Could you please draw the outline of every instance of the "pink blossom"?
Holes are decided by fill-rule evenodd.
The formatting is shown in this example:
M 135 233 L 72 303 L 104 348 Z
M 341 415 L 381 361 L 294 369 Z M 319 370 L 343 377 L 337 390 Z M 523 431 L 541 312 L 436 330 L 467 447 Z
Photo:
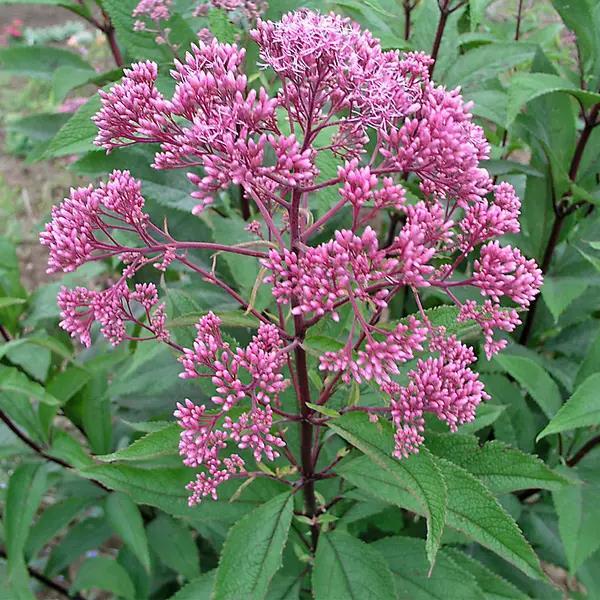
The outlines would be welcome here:
M 518 218 L 520 214 L 520 202 L 513 188 L 510 184 L 504 182 L 494 187 L 494 199 L 491 203 L 486 200 L 482 200 L 467 207 L 465 217 L 458 223 L 462 231 L 461 238 L 461 248 L 468 251 L 478 244 L 503 235 L 507 233 L 518 233 L 520 229 Z
M 406 324 L 400 323 L 392 331 L 378 330 L 377 334 L 380 339 L 369 336 L 363 350 L 358 350 L 355 358 L 348 346 L 337 352 L 327 352 L 321 356 L 319 368 L 322 370 L 342 373 L 344 381 L 348 382 L 353 378 L 358 382 L 373 380 L 382 385 L 388 384 L 392 381 L 391 377 L 400 373 L 398 365 L 413 359 L 416 353 L 423 350 L 423 343 L 427 338 L 427 330 L 418 320 L 411 316 L 407 320 Z
M 483 400 L 489 399 L 489 395 L 485 392 L 478 375 L 467 366 L 475 361 L 475 356 L 471 349 L 459 342 L 454 336 L 444 338 L 444 331 L 439 329 L 430 341 L 430 350 L 438 352 L 440 356 L 417 360 L 417 367 L 408 373 L 409 381 L 407 387 L 401 387 L 396 384 L 387 385 L 386 391 L 391 395 L 392 409 L 392 417 L 397 428 L 395 455 L 400 458 L 416 451 L 423 440 L 421 433 L 424 427 L 423 412 L 430 412 L 447 423 L 453 432 L 459 425 L 474 420 L 477 405 Z
M 131 69 L 125 69 L 122 82 L 112 87 L 109 92 L 99 91 L 103 108 L 92 118 L 99 130 L 95 143 L 109 151 L 133 141 L 147 142 L 154 141 L 163 135 L 162 129 L 168 126 L 165 116 L 166 107 L 164 99 L 155 86 L 158 73 L 156 63 L 149 61 L 132 64 Z
M 113 171 L 107 183 L 74 190 L 54 211 L 40 241 L 49 248 L 49 271 L 72 271 L 85 262 L 117 257 L 125 264 L 120 278 L 105 290 L 61 290 L 62 327 L 89 346 L 94 322 L 113 345 L 130 338 L 130 323 L 142 332 L 133 339 L 160 339 L 179 352 L 183 379 L 205 378 L 215 389 L 207 403 L 197 406 L 187 399 L 174 413 L 182 430 L 179 448 L 184 464 L 201 471 L 189 485 L 191 505 L 218 494 L 219 486 L 232 477 L 250 477 L 245 461 L 276 460 L 286 443 L 283 422 L 321 423 L 329 417 L 309 412 L 304 402 L 326 404 L 341 382 L 368 382 L 381 391 L 385 406 L 360 406 L 373 421 L 389 416 L 396 427 L 394 456 L 401 458 L 418 451 L 424 437 L 425 413 L 433 413 L 453 430 L 474 418 L 477 405 L 488 397 L 473 367 L 475 351 L 430 322 L 424 301 L 444 297 L 459 308 L 458 321 L 472 320 L 481 330 L 488 359 L 507 344 L 497 333 L 513 331 L 520 322 L 518 311 L 501 300 L 527 308 L 537 295 L 543 278 L 540 269 L 517 249 L 500 245 L 496 238 L 519 231 L 520 201 L 509 183 L 495 184 L 480 162 L 488 158 L 490 147 L 458 89 L 448 90 L 430 80 L 431 59 L 424 54 L 382 50 L 379 41 L 348 18 L 301 9 L 275 22 L 258 20 L 251 35 L 258 46 L 261 65 L 275 76 L 274 95 L 247 80 L 245 49 L 204 36 L 172 65 L 173 94 L 164 95 L 157 90 L 158 66 L 151 62 L 135 63 L 109 92 L 101 92 L 102 107 L 94 119 L 99 129 L 96 143 L 107 150 L 139 143 L 157 145 L 153 168 L 183 170 L 192 185 L 196 216 L 234 193 L 250 205 L 250 243 L 177 242 L 163 223 L 153 224 L 145 210 L 141 186 L 127 171 Z M 153 284 L 127 283 L 146 264 L 166 272 L 175 261 L 217 286 L 259 323 L 250 342 L 241 345 L 227 337 L 220 318 L 211 311 L 199 319 L 192 347 L 183 348 L 167 337 L 165 309 Z M 225 252 L 265 274 L 274 296 L 271 306 L 223 276 Z M 337 339 L 336 349 L 315 358 L 323 376 L 313 373 L 308 384 L 304 360 L 313 326 Z M 170 2 L 139 2 L 140 28 L 168 18 Z M 260 4 L 239 0 L 214 0 L 235 19 L 256 18 Z M 389 322 L 390 303 L 401 290 L 417 313 L 400 321 Z M 292 382 L 303 413 L 289 413 L 282 394 Z M 193 261 L 198 250 L 215 252 L 211 266 Z M 395 225 L 386 236 L 377 234 L 390 215 Z M 129 247 L 119 242 L 122 238 L 137 240 Z M 322 166 L 337 166 L 326 176 Z M 227 201 L 226 213 L 237 210 Z
M 120 280 L 117 284 L 99 292 L 80 287 L 69 289 L 63 286 L 58 296 L 58 304 L 61 310 L 60 326 L 74 337 L 78 337 L 83 345 L 90 347 L 91 341 L 90 330 L 95 321 L 100 324 L 100 332 L 113 345 L 117 345 L 127 338 L 126 323 L 131 322 L 140 325 L 155 338 L 167 340 L 169 335 L 165 327 L 164 305 L 159 303 L 158 294 L 154 284 L 136 284 L 134 291 L 130 290 L 124 281 Z M 137 303 L 143 310 L 143 314 L 134 314 L 132 303 Z
M 480 259 L 474 262 L 473 284 L 481 289 L 481 293 L 492 298 L 495 302 L 499 302 L 499 298 L 505 295 L 523 307 L 528 307 L 538 293 L 542 283 L 542 274 L 534 260 L 525 258 L 518 249 L 507 246 L 503 247 L 496 241 L 488 244 L 481 249 Z
M 50 254 L 48 266 L 48 272 L 73 271 L 90 259 L 96 247 L 95 231 L 98 227 L 95 214 L 97 208 L 91 185 L 85 188 L 71 189 L 70 197 L 61 204 L 53 207 L 51 215 L 53 220 L 45 226 L 45 230 L 40 235 L 41 244 L 49 247 Z
M 518 313 L 515 309 L 507 308 L 503 308 L 499 305 L 487 299 L 480 307 L 474 300 L 469 300 L 462 306 L 458 317 L 458 321 L 474 320 L 481 328 L 485 339 L 484 348 L 488 361 L 494 355 L 506 347 L 508 340 L 498 340 L 494 339 L 494 330 L 499 330 L 507 332 L 512 332 L 521 322 Z
M 163 20 L 168 20 L 170 16 L 170 8 L 172 4 L 172 0 L 141 0 L 133 11 L 132 16 L 136 17 L 145 16 L 155 22 Z
M 392 272 L 397 263 L 395 259 L 387 258 L 384 251 L 379 250 L 376 233 L 368 226 L 360 237 L 348 230 L 335 231 L 335 239 L 316 247 L 309 248 L 299 261 L 292 252 L 284 251 L 283 256 L 274 251 L 269 252 L 269 258 L 263 261 L 263 265 L 274 273 L 265 278 L 265 283 L 274 282 L 273 293 L 278 302 L 287 304 L 294 298 L 300 301 L 293 309 L 293 314 L 314 313 L 319 316 L 330 312 L 336 320 L 337 315 L 334 309 L 337 302 L 346 297 L 362 300 L 368 300 L 378 306 L 385 307 L 385 291 L 370 295 L 367 290 L 368 286 L 382 279 Z
M 224 428 L 230 430 L 229 433 L 231 439 L 238 443 L 240 449 L 250 448 L 253 452 L 255 460 L 261 462 L 263 453 L 269 461 L 273 461 L 280 455 L 273 447 L 281 447 L 285 446 L 285 442 L 279 437 L 270 433 L 273 423 L 273 415 L 271 407 L 267 405 L 264 409 L 258 408 L 254 408 L 248 413 L 242 413 L 236 422 L 229 417 L 225 417 Z
M 211 400 L 227 411 L 244 398 L 249 397 L 262 403 L 268 403 L 279 395 L 288 385 L 281 372 L 285 360 L 285 354 L 281 352 L 282 344 L 278 331 L 274 326 L 265 324 L 260 326 L 257 333 L 245 349 L 239 348 L 232 352 L 228 343 L 223 341 L 220 329 L 221 320 L 211 312 L 200 319 L 197 325 L 197 335 L 192 349 L 185 349 L 180 359 L 185 370 L 179 376 L 185 378 L 194 378 L 204 374 L 198 367 L 204 367 L 204 373 L 209 373 L 217 393 Z M 247 380 L 246 373 L 250 378 L 250 382 L 243 383 L 242 379 Z
M 448 92 L 443 88 L 428 84 L 426 92 L 422 98 L 419 111 L 405 121 L 401 127 L 386 134 L 387 147 L 381 153 L 393 160 L 401 171 L 415 172 L 421 181 L 421 188 L 425 194 L 432 194 L 445 199 L 454 198 L 460 206 L 465 207 L 471 202 L 477 202 L 491 190 L 492 182 L 486 170 L 479 167 L 478 162 L 489 157 L 489 145 L 485 139 L 482 129 L 471 122 L 470 103 L 464 103 L 458 89 Z

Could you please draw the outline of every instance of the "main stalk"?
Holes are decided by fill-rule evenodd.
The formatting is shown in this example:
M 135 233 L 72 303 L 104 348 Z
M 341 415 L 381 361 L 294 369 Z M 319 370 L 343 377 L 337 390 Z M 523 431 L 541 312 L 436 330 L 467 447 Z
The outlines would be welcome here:
M 310 403 L 310 394 L 307 363 L 305 351 L 299 343 L 294 350 L 294 354 L 298 386 L 298 404 L 302 419 L 300 423 L 301 464 L 302 472 L 302 485 L 306 515 L 311 518 L 316 517 L 317 509 L 314 482 L 314 466 L 312 458 L 313 426 L 310 420 L 311 410 L 307 403 Z M 300 226 L 299 222 L 300 204 L 300 195 L 299 191 L 293 191 L 290 215 L 290 226 L 291 250 L 299 255 Z M 294 336 L 301 343 L 305 333 L 305 325 L 303 315 L 294 315 Z M 315 523 L 311 526 L 312 550 L 316 550 L 319 533 L 319 526 Z M 293 298 L 292 307 L 297 306 L 297 300 Z

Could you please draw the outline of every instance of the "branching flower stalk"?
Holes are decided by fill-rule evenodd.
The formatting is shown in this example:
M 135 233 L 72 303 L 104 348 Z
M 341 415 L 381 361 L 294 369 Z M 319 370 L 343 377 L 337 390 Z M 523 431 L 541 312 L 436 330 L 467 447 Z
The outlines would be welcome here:
M 153 166 L 157 169 L 187 169 L 199 215 L 218 200 L 221 194 L 241 185 L 257 219 L 247 225 L 257 244 L 238 246 L 218 241 L 181 242 L 148 218 L 140 184 L 126 171 L 114 171 L 106 184 L 76 189 L 54 212 L 40 239 L 50 250 L 49 271 L 72 271 L 86 262 L 119 257 L 123 272 L 106 290 L 62 289 L 59 296 L 63 328 L 89 346 L 94 322 L 110 343 L 144 339 L 168 343 L 179 356 L 183 378 L 208 380 L 214 388 L 209 402 L 199 405 L 188 399 L 178 404 L 175 415 L 182 429 L 180 451 L 186 465 L 200 471 L 188 486 L 191 506 L 218 494 L 219 485 L 232 478 L 270 475 L 304 494 L 306 516 L 312 519 L 312 550 L 319 534 L 316 482 L 334 476 L 337 459 L 320 464 L 323 428 L 332 417 L 311 407 L 333 407 L 339 412 L 365 412 L 371 421 L 388 418 L 395 426 L 395 456 L 401 460 L 418 451 L 424 440 L 425 412 L 433 413 L 453 430 L 474 418 L 478 404 L 489 397 L 474 370 L 475 351 L 431 321 L 423 305 L 423 293 L 435 289 L 457 307 L 457 320 L 476 323 L 483 332 L 488 359 L 508 343 L 497 332 L 511 332 L 521 322 L 516 307 L 527 308 L 539 291 L 542 272 L 516 248 L 499 244 L 498 237 L 519 230 L 520 202 L 509 183 L 494 184 L 479 162 L 488 157 L 489 145 L 457 90 L 447 90 L 430 81 L 431 58 L 421 53 L 384 52 L 375 38 L 348 19 L 304 10 L 285 15 L 280 22 L 259 21 L 251 34 L 259 47 L 261 64 L 275 73 L 280 84 L 273 93 L 250 87 L 243 72 L 244 50 L 230 44 L 198 42 L 174 67 L 175 93 L 168 99 L 156 88 L 157 66 L 152 62 L 135 63 L 109 92 L 101 92 L 102 108 L 93 120 L 99 128 L 97 143 L 109 151 L 132 144 L 159 143 Z M 209 312 L 198 320 L 193 347 L 181 348 L 168 330 L 165 307 L 154 284 L 131 282 L 144 266 L 164 271 L 176 262 L 222 290 L 257 320 L 257 331 L 245 348 L 227 339 L 218 313 Z M 216 267 L 208 270 L 197 254 L 230 254 L 266 271 L 273 298 L 267 311 L 259 311 Z M 386 247 L 371 225 L 378 213 L 392 209 L 402 213 L 405 224 Z M 324 325 L 336 329 L 339 346 L 314 358 L 307 353 L 307 334 Z M 384 318 L 391 299 L 407 288 L 419 309 L 416 314 L 392 323 Z M 367 382 L 378 390 L 378 401 L 348 405 L 341 401 L 343 387 Z M 318 213 L 315 200 L 325 189 L 336 189 L 339 199 Z M 296 423 L 300 429 L 299 458 L 286 438 L 287 428 Z M 270 472 L 250 465 L 277 460 L 287 468 Z M 322 157 L 338 163 L 337 173 L 321 174 Z M 406 192 L 408 184 L 420 190 L 421 201 Z M 313 236 L 326 232 L 331 238 L 315 245 Z

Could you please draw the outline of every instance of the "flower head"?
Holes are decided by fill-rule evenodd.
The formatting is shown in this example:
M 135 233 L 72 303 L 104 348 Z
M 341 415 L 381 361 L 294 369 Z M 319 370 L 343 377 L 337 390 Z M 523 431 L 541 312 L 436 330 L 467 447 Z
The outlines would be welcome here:
M 286 421 L 319 424 L 329 418 L 308 410 L 315 401 L 324 406 L 341 383 L 370 384 L 382 405 L 341 408 L 365 410 L 373 422 L 387 414 L 395 426 L 395 454 L 399 459 L 419 450 L 424 438 L 425 413 L 432 413 L 452 430 L 474 418 L 477 405 L 489 397 L 473 366 L 476 351 L 433 322 L 426 308 L 431 300 L 455 305 L 457 321 L 473 321 L 482 331 L 484 353 L 490 358 L 507 344 L 499 334 L 512 332 L 521 321 L 515 306 L 526 309 L 540 291 L 542 271 L 516 248 L 500 244 L 498 237 L 519 232 L 520 201 L 509 183 L 495 183 L 480 162 L 488 158 L 491 149 L 459 89 L 449 90 L 430 80 L 431 59 L 423 53 L 384 51 L 376 38 L 348 18 L 303 9 L 284 15 L 280 21 L 257 20 L 251 36 L 258 46 L 260 63 L 276 80 L 273 93 L 250 82 L 244 70 L 246 50 L 205 34 L 173 63 L 171 94 L 160 88 L 156 63 L 135 63 L 109 92 L 101 92 L 102 107 L 94 119 L 99 129 L 96 143 L 107 150 L 138 143 L 155 144 L 154 169 L 184 169 L 193 188 L 195 216 L 225 201 L 225 226 L 236 223 L 231 193 L 241 197 L 247 235 L 242 242 L 176 241 L 166 224 L 153 224 L 147 214 L 140 184 L 126 171 L 114 171 L 106 184 L 76 190 L 55 210 L 40 239 L 50 250 L 49 270 L 71 271 L 87 261 L 118 257 L 124 264 L 121 277 L 105 290 L 63 289 L 59 296 L 63 328 L 89 346 L 94 322 L 113 345 L 130 337 L 130 322 L 149 339 L 163 340 L 180 353 L 181 378 L 205 380 L 211 388 L 204 404 L 178 403 L 175 415 L 181 428 L 179 449 L 185 465 L 202 470 L 188 486 L 191 505 L 218 494 L 219 485 L 231 478 L 248 476 L 247 463 L 278 460 L 286 443 Z M 197 321 L 195 339 L 184 349 L 168 336 L 165 309 L 153 284 L 128 283 L 147 264 L 164 273 L 175 262 L 218 287 L 254 319 L 255 329 L 243 345 L 230 338 L 219 314 L 210 311 Z M 165 42 L 161 22 L 170 16 L 171 1 L 143 1 L 134 10 L 142 28 L 155 27 Z M 212 0 L 236 18 L 255 20 L 261 5 L 248 0 Z M 231 279 L 243 261 L 254 261 L 252 273 L 261 272 L 252 288 Z M 330 341 L 329 350 L 310 358 L 312 327 Z M 289 414 L 286 393 L 291 386 L 303 411 Z M 272 290 L 272 304 L 263 303 L 263 282 Z M 402 307 L 415 314 L 398 318 L 397 300 L 401 296 Z M 307 374 L 307 363 L 318 365 L 319 372 Z M 221 257 L 235 255 L 236 268 Z

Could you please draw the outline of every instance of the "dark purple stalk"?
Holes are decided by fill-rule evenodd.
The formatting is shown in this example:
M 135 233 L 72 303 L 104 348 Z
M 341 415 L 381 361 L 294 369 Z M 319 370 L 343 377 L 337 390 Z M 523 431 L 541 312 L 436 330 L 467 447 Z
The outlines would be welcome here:
M 431 56 L 433 61 L 429 69 L 430 76 L 433 72 L 441 45 L 442 40 L 447 23 L 448 17 L 457 10 L 466 4 L 466 0 L 458 2 L 454 7 L 450 8 L 451 0 L 438 0 L 438 4 L 440 11 L 440 15 L 432 49 Z
M 239 186 L 239 198 L 240 206 L 242 217 L 244 221 L 248 221 L 251 217 L 250 204 L 249 200 L 246 195 L 243 186 Z
M 440 16 L 435 35 L 431 54 L 432 62 L 429 69 L 431 75 L 434 69 L 446 25 L 449 14 L 448 7 L 451 0 L 443 0 L 443 4 L 439 4 L 440 12 Z
M 61 459 L 54 457 L 49 454 L 39 445 L 31 439 L 16 426 L 8 416 L 4 412 L 0 410 L 0 419 L 10 430 L 17 437 L 26 445 L 41 457 L 48 461 L 52 462 L 68 469 L 73 469 L 72 465 Z M 99 487 L 106 491 L 110 490 L 100 482 L 92 479 L 90 481 Z
M 411 32 L 411 14 L 413 7 L 414 9 L 414 4 L 409 0 L 404 0 L 403 5 L 405 22 L 404 31 L 404 40 L 407 41 L 409 40 Z
M 600 445 L 600 434 L 591 439 L 575 454 L 571 458 L 567 459 L 567 465 L 571 467 L 576 465 L 592 450 L 597 446 Z
M 115 30 L 109 15 L 104 11 L 102 11 L 102 17 L 103 21 L 100 21 L 90 14 L 86 16 L 85 12 L 80 13 L 76 11 L 76 14 L 82 18 L 105 35 L 113 58 L 117 67 L 124 67 L 124 62 L 121 51 L 116 40 Z M 78 4 L 87 10 L 83 1 L 84 0 L 77 0 Z
M 102 29 L 105 35 L 111 51 L 114 60 L 117 67 L 124 67 L 124 62 L 121 51 L 118 44 L 116 40 L 115 30 L 113 25 L 109 20 L 109 23 L 106 27 Z
M 302 484 L 306 514 L 310 519 L 317 515 L 317 505 L 314 484 L 313 445 L 313 426 L 310 420 L 311 410 L 307 405 L 310 401 L 310 393 L 306 355 L 302 347 L 299 343 L 294 350 L 298 392 L 298 402 L 302 419 L 300 425 L 300 435 Z M 299 216 L 300 206 L 300 193 L 296 190 L 293 194 L 290 216 L 291 249 L 297 253 L 299 252 L 300 232 Z M 305 333 L 305 324 L 302 315 L 294 315 L 294 326 L 296 339 L 301 342 Z M 319 526 L 314 522 L 311 528 L 312 550 L 316 550 L 319 534 Z M 294 300 L 292 308 L 298 303 Z
M 514 40 L 518 41 L 520 37 L 520 31 L 522 18 L 523 0 L 518 0 L 518 7 L 516 25 Z

